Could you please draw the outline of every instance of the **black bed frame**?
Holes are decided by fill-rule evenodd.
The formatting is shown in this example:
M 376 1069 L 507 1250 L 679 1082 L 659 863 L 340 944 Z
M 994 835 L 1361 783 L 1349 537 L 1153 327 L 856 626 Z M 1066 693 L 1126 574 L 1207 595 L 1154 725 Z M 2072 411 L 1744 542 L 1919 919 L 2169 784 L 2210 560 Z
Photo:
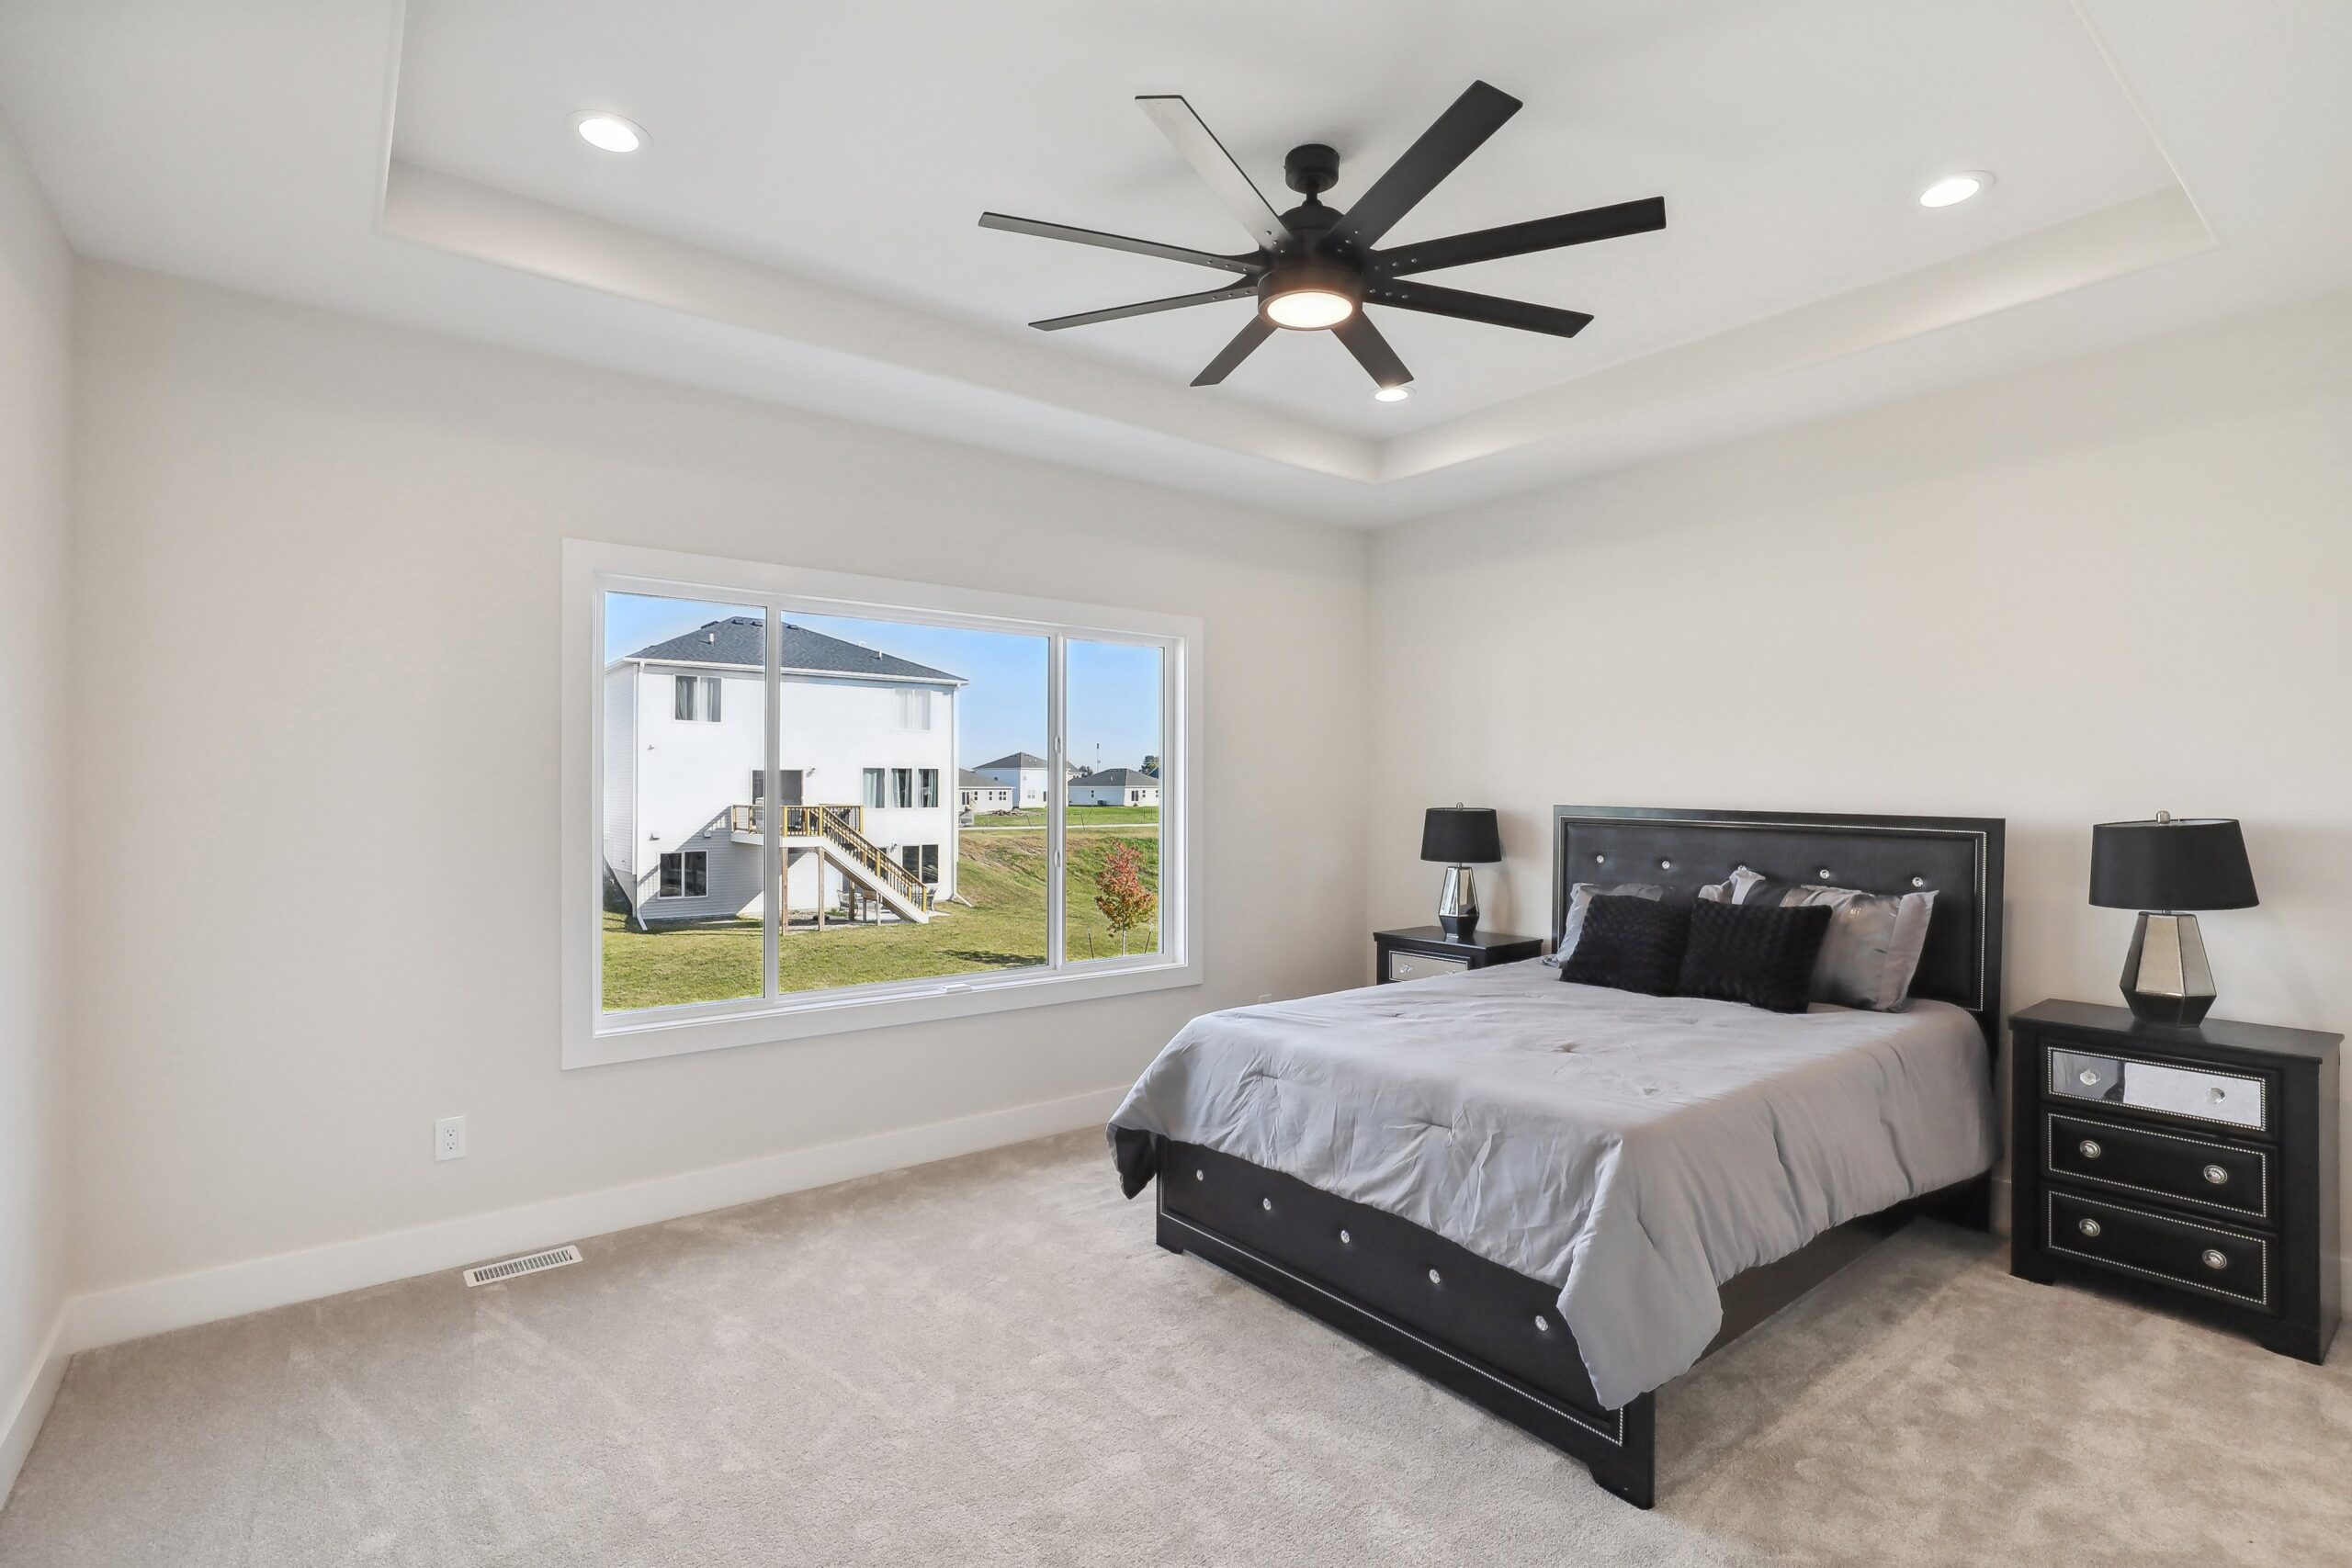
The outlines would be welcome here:
M 1655 1495 L 1655 1393 L 1611 1411 L 1595 1399 L 1577 1346 L 1556 1313 L 1557 1288 L 1491 1262 L 1419 1226 L 1235 1157 L 1170 1139 L 1151 1150 L 1158 1179 L 1157 1239 L 1161 1247 L 1204 1258 L 1584 1461 L 1600 1485 L 1643 1508 Z M 1890 892 L 1935 889 L 1939 900 L 1911 994 L 1955 1003 L 1973 1012 L 1996 1053 L 2000 1028 L 2004 821 L 1993 819 L 1556 806 L 1552 931 L 1555 940 L 1573 882 L 1653 882 L 1685 887 L 1720 880 L 1740 863 L 1776 878 Z M 1831 1230 L 1792 1256 L 1737 1276 L 1723 1287 L 1724 1325 L 1709 1354 L 1818 1284 L 1917 1213 L 1928 1213 L 1981 1229 L 1990 1227 L 1990 1173 Z

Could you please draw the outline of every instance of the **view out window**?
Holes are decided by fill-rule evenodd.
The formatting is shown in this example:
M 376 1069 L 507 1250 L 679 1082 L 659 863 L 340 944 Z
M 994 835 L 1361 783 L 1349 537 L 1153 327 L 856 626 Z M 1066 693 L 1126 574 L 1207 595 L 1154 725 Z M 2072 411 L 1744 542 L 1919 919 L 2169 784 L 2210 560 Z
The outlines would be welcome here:
M 566 719 L 594 784 L 571 798 L 594 801 L 581 860 L 602 886 L 572 888 L 567 927 L 591 978 L 579 1011 L 567 992 L 566 1064 L 579 1065 L 1196 981 L 1179 793 L 1198 625 L 1159 615 L 901 585 L 903 606 L 865 581 L 612 547 L 567 546 L 567 571 L 587 607 L 577 648 L 594 647 L 594 677 Z M 986 763 L 1034 756 L 1046 811 L 996 782 L 973 822 L 944 781 Z M 728 582 L 730 598 L 718 603 L 640 567 L 673 560 L 678 584 Z

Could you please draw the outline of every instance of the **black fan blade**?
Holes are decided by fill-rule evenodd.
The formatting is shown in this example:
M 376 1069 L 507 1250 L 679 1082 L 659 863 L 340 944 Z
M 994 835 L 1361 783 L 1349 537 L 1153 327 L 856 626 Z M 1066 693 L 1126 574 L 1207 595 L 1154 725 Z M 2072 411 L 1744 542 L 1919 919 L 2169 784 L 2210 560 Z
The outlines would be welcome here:
M 1270 335 L 1276 330 L 1261 317 L 1254 316 L 1250 321 L 1190 384 L 1195 387 L 1219 384 Z
M 1359 310 L 1331 330 L 1379 387 L 1385 389 L 1405 386 L 1414 378 L 1384 336 Z
M 1034 321 L 1028 324 L 1040 331 L 1054 331 L 1216 302 L 1254 298 L 1257 287 L 1254 283 L 1245 283 L 1227 288 L 1184 295 Z
M 1252 258 L 1231 257 L 1179 246 L 986 211 L 979 217 L 980 227 L 1072 242 L 1207 266 L 1254 276 L 1265 271 L 1264 264 Z
M 1442 238 L 1400 247 L 1376 256 L 1372 270 L 1381 276 L 1398 276 L 1659 230 L 1667 226 L 1663 197 L 1654 197 Z
M 1272 251 L 1295 248 L 1295 238 L 1221 143 L 1181 96 L 1141 96 L 1136 100 L 1262 249 Z
M 1375 284 L 1366 290 L 1366 302 L 1572 338 L 1594 319 L 1587 313 L 1417 283 L 1390 281 Z
M 1521 107 L 1520 101 L 1477 80 L 1349 209 L 1329 231 L 1326 243 L 1343 252 L 1367 250 Z

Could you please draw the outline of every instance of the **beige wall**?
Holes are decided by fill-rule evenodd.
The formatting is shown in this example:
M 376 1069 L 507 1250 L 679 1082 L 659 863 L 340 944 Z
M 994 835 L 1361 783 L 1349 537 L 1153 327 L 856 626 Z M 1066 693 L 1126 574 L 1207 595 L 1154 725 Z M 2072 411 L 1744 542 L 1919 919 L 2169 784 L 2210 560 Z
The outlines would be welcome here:
M 73 280 L 73 257 L 6 124 L 0 122 L 0 819 L 9 837 L 5 891 L 0 891 L 0 1498 L 5 1496 L 28 1429 L 12 1441 L 11 1423 L 35 1382 L 67 1283 L 65 1055 L 64 833 L 68 711 L 59 676 L 67 658 L 67 477 Z
M 1031 462 L 277 304 L 127 269 L 93 265 L 84 273 L 76 463 L 78 659 L 79 1021 L 79 1289 L 89 1290 L 1123 1084 L 1195 1011 L 1348 982 L 1363 952 L 1362 798 L 1319 793 L 1310 818 L 1263 808 L 1316 778 L 1355 774 L 1364 729 L 1364 537 Z M 568 536 L 1196 615 L 1206 620 L 1206 987 L 571 1073 L 557 1069 L 558 541 Z M 470 1156 L 433 1163 L 430 1122 L 468 1114 Z
M 1379 924 L 1428 919 L 1437 872 L 1413 860 L 1420 808 L 1462 798 L 1500 807 L 1509 863 L 1483 880 L 1488 924 L 1535 932 L 1548 920 L 1548 807 L 1558 802 L 2002 816 L 2008 820 L 2007 1001 L 2012 1010 L 2049 995 L 2111 1001 L 2132 916 L 2085 905 L 2090 823 L 2168 810 L 2243 818 L 2263 905 L 2203 920 L 2227 1016 L 2294 1025 L 2352 1027 L 2352 295 L 2119 352 L 1785 433 L 1382 534 L 1374 546 L 1370 917 Z

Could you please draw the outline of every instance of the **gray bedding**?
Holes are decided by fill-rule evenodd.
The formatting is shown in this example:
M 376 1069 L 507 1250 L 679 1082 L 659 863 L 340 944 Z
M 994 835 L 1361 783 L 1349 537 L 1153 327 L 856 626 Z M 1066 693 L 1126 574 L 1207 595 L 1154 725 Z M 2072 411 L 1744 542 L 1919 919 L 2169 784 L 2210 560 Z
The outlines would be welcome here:
M 1786 1256 L 1830 1226 L 1987 1170 L 1995 1156 L 1995 1117 L 1984 1038 L 1967 1011 L 1925 1000 L 1893 1014 L 1827 1008 L 1785 1016 L 1729 1003 L 1645 996 L 1561 982 L 1553 968 L 1529 963 L 1205 1015 L 1188 1024 L 1144 1073 L 1111 1122 L 1131 1196 L 1149 1176 L 1134 1159 L 1148 1133 L 1203 1145 L 1413 1222 L 1516 1271 L 1552 1284 L 1600 1400 L 1613 1408 L 1689 1370 L 1721 1325 L 1717 1285 L 1747 1269 Z

